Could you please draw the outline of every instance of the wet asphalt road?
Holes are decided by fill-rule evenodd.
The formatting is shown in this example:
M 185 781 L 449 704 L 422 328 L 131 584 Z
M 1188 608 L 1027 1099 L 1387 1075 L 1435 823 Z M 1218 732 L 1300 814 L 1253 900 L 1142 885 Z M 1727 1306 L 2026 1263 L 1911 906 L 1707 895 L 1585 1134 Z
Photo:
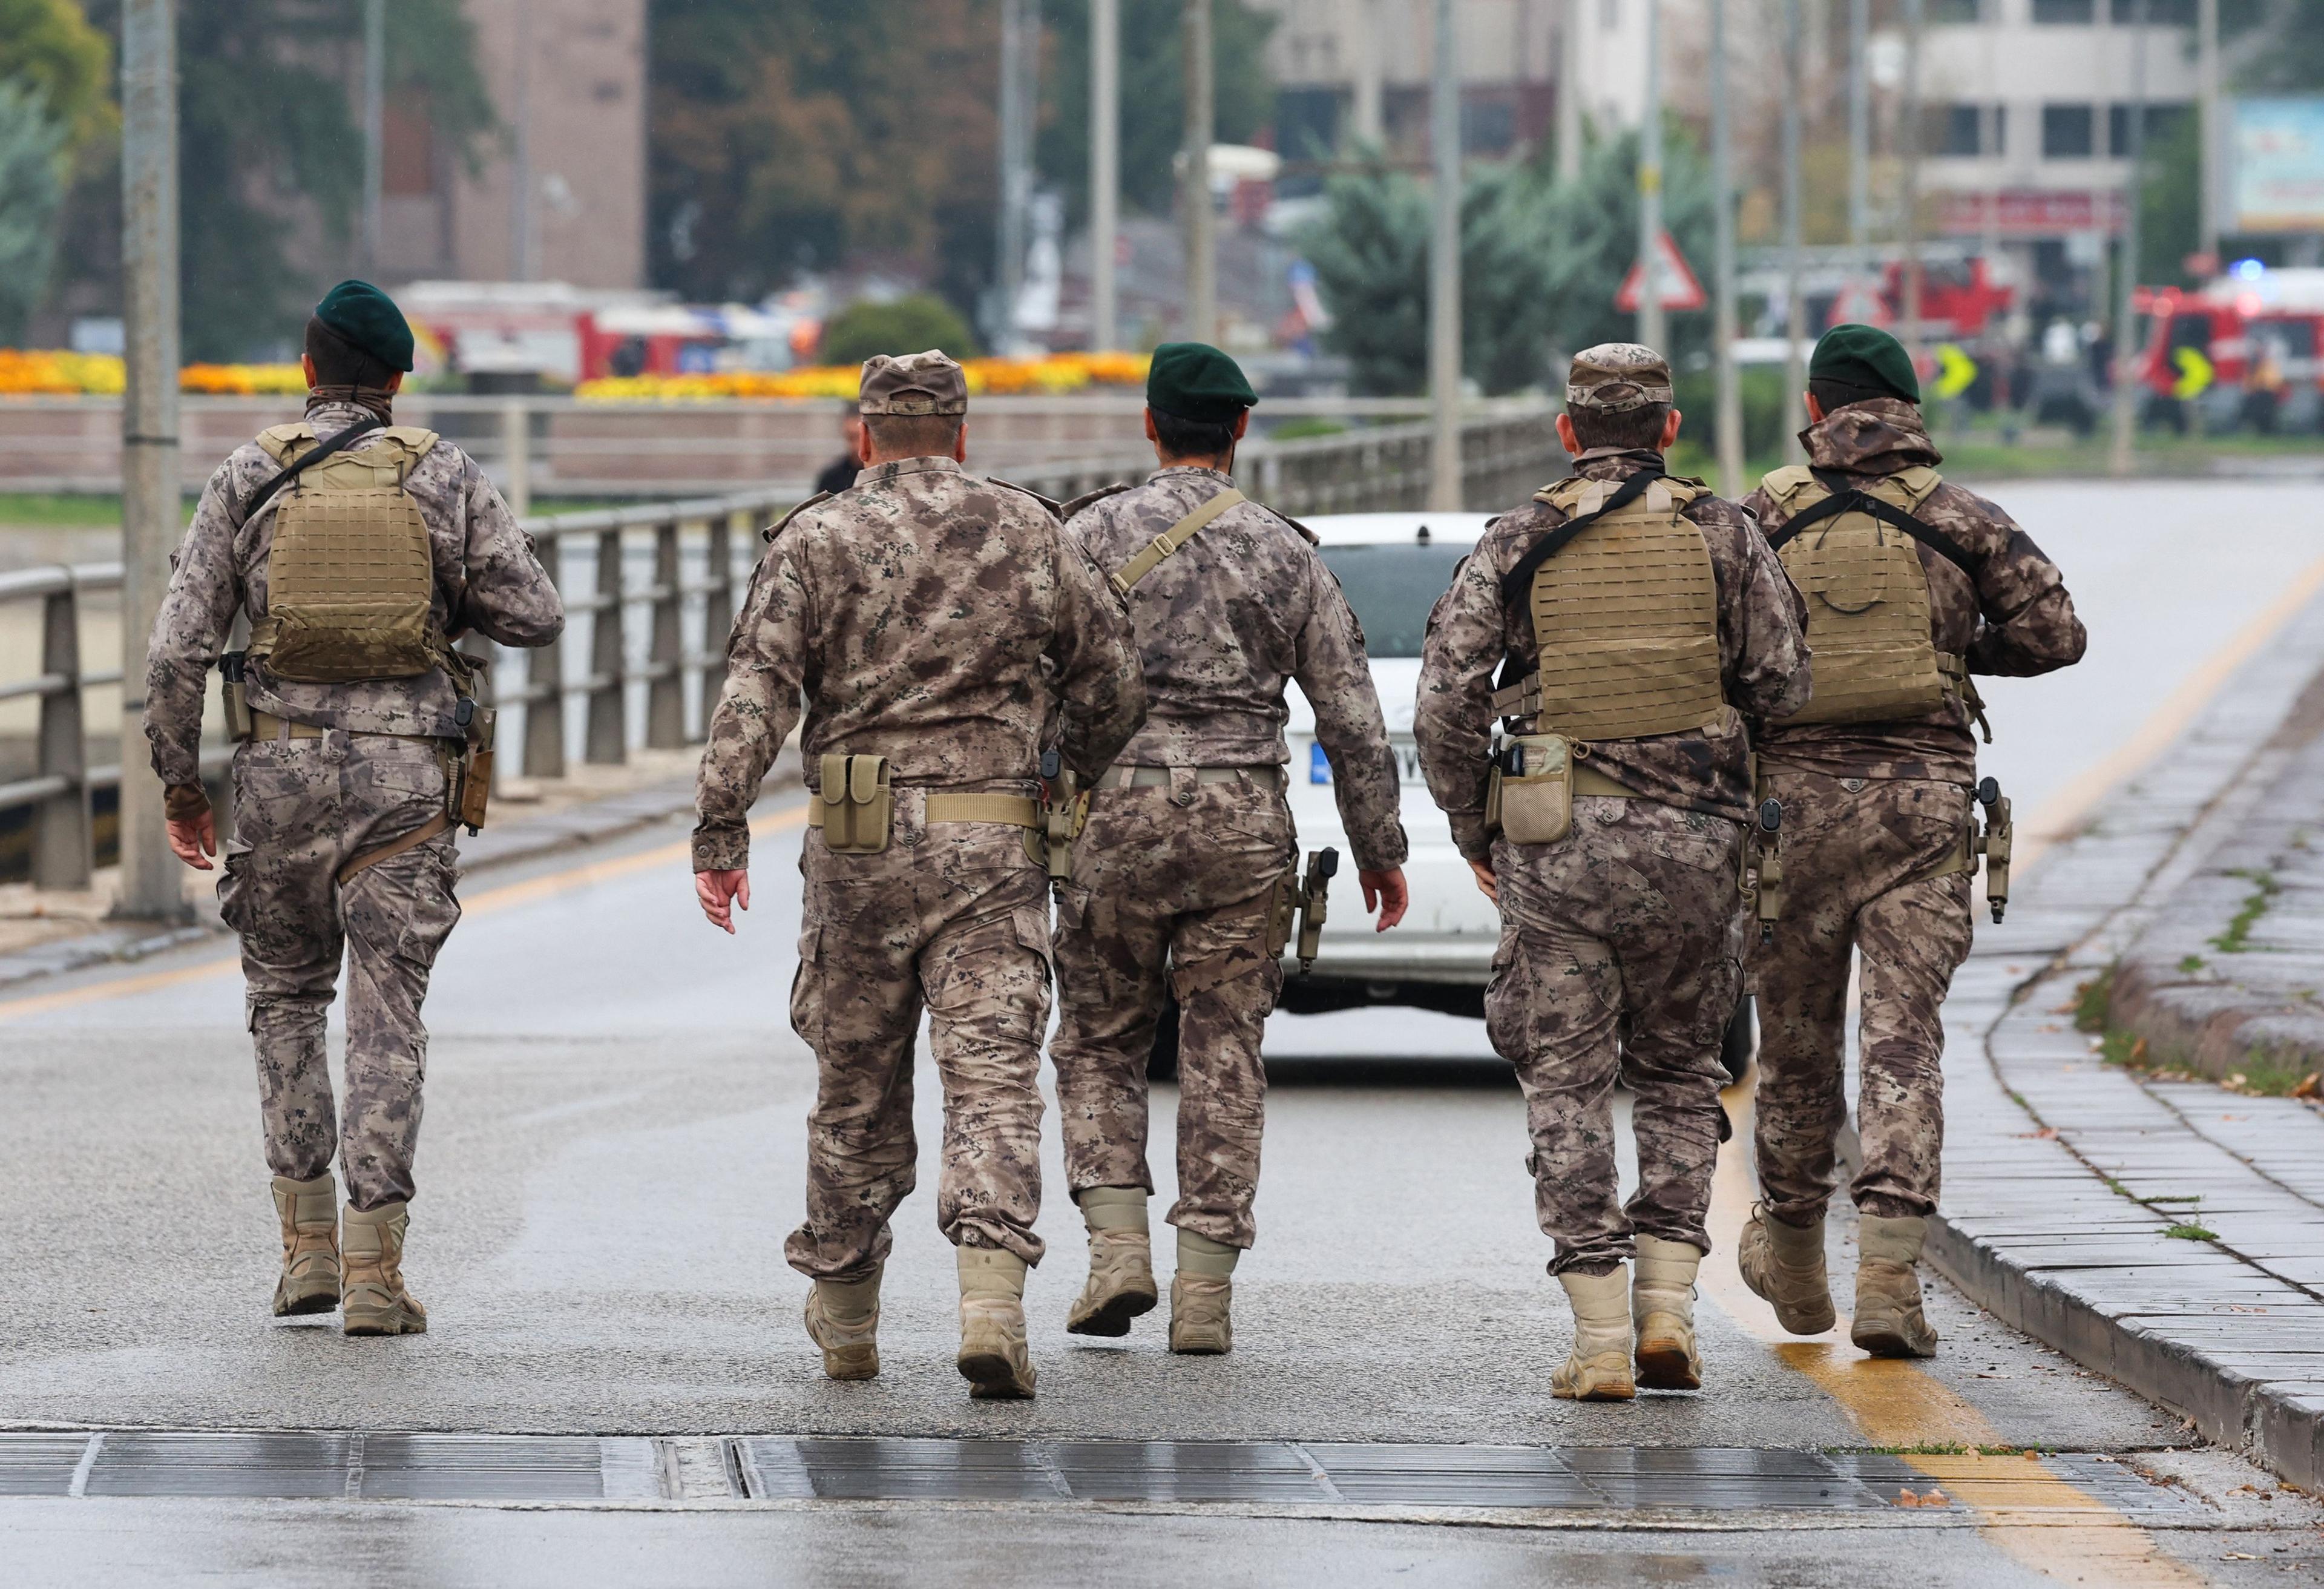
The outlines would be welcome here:
M 899 1219 L 881 1335 L 886 1373 L 869 1386 L 826 1383 L 797 1323 L 806 1288 L 779 1251 L 798 1212 L 811 1061 L 783 1018 L 797 932 L 795 796 L 762 807 L 755 910 L 732 941 L 702 925 L 690 899 L 678 827 L 561 865 L 476 879 L 429 1007 L 435 1039 L 408 1272 L 433 1318 L 426 1337 L 351 1343 L 323 1322 L 267 1319 L 274 1245 L 236 978 L 216 947 L 35 990 L 0 1006 L 1 1427 L 306 1427 L 696 1435 L 809 1432 L 1333 1440 L 1805 1449 L 1975 1442 L 2131 1455 L 2182 1443 L 2178 1421 L 1994 1323 L 1940 1284 L 1931 1307 L 1948 1346 L 1926 1369 L 1874 1377 L 1849 1349 L 1782 1348 L 1722 1250 L 1705 1267 L 1706 1392 L 1604 1408 L 1555 1402 L 1546 1390 L 1567 1326 L 1532 1215 L 1518 1097 L 1475 1023 L 1398 1012 L 1277 1021 L 1260 1244 L 1237 1275 L 1238 1350 L 1224 1360 L 1171 1359 L 1157 1316 L 1118 1345 L 1062 1334 L 1083 1265 L 1074 1210 L 1053 1195 L 1040 1227 L 1053 1246 L 1027 1298 L 1042 1393 L 1031 1405 L 971 1405 L 954 1372 L 951 1255 L 933 1226 L 933 1167 Z M 124 1578 L 311 1582 L 323 1564 L 373 1582 L 930 1583 L 964 1561 L 1019 1582 L 1662 1582 L 1984 1584 L 2075 1579 L 2075 1549 L 2021 1550 L 2006 1527 L 1832 1526 L 1779 1518 L 1720 1533 L 1536 1534 L 1222 1515 L 1132 1518 L 1033 1510 L 845 1507 L 743 1513 L 531 1512 L 360 1504 L 0 1501 L 0 1541 L 32 1582 L 105 1562 Z M 2310 565 L 2303 494 L 2250 492 L 2240 528 L 2215 528 L 2189 557 L 2189 518 L 2218 514 L 2218 496 L 2165 485 L 2108 497 L 2132 522 L 2090 513 L 2090 493 L 2040 486 L 2009 497 L 2067 569 L 2098 640 L 2078 673 L 1988 691 L 2005 744 L 1990 755 L 2030 827 L 2063 814 L 2187 679 Z M 2319 1552 L 2315 1527 L 2246 1536 L 2161 1529 L 2134 1582 L 2280 1582 Z M 1723 1177 L 1717 1227 L 1731 1231 L 1749 1196 L 1739 1160 Z M 937 1140 L 934 1076 L 921 1069 L 922 1143 Z M 1852 1269 L 1852 1230 L 1834 1223 L 1836 1274 Z

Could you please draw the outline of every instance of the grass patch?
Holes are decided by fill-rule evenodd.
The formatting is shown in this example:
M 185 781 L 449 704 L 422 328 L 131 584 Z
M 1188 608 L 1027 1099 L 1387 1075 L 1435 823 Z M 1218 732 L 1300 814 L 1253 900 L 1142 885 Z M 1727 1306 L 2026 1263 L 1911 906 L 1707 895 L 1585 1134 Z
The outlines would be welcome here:
M 2102 1039 L 2098 1052 L 2102 1063 L 2131 1068 L 2145 1068 L 2147 1055 L 2146 1040 L 2119 1028 L 2107 1030 Z
M 2251 929 L 2268 910 L 2274 897 L 2282 892 L 2282 884 L 2266 870 L 2236 869 L 2228 874 L 2245 878 L 2255 885 L 2225 930 L 2209 940 L 2215 948 L 2228 954 L 2245 952 L 2249 946 Z
M 2230 1091 L 2257 1096 L 2292 1096 L 2313 1073 L 2303 1067 L 2289 1066 L 2260 1050 L 2248 1051 L 2243 1067 L 2223 1079 L 2221 1085 Z
M 1308 416 L 1287 420 L 1266 433 L 1270 441 L 1285 441 L 1347 433 L 1348 426 L 1342 421 L 1322 416 Z
M 2089 981 L 2080 984 L 2076 990 L 2073 1018 L 2076 1030 L 2090 1035 L 2107 1031 L 2110 1016 L 2112 990 L 2116 969 L 2110 965 Z
M 2190 975 L 2200 975 L 2206 968 L 2207 963 L 2203 956 L 2191 953 L 2183 956 L 2178 964 L 2178 968 L 2181 973 Z
M 2216 1233 L 2200 1224 L 2189 1223 L 2179 1223 L 2169 1226 L 2163 1233 L 2167 1238 L 2205 1242 L 2215 1242 L 2218 1239 Z

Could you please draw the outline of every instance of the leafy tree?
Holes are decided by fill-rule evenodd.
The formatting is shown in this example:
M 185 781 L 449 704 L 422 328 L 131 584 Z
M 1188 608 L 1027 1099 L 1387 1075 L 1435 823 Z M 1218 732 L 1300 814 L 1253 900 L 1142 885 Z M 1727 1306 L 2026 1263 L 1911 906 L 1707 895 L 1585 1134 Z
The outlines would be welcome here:
M 67 139 L 63 124 L 51 117 L 38 91 L 18 81 L 0 80 L 0 346 L 20 342 L 25 319 L 37 305 L 48 281 L 56 243 L 55 217 L 62 197 L 58 159 Z
M 1184 52 L 1179 5 L 1134 3 L 1120 8 L 1121 183 L 1126 205 L 1152 213 L 1167 213 L 1174 202 L 1174 158 L 1184 138 Z M 1041 10 L 1046 32 L 1041 125 L 1037 136 L 1036 162 L 1043 180 L 1062 188 L 1074 222 L 1085 217 L 1089 180 L 1090 25 L 1088 0 L 1047 0 Z M 1278 18 L 1242 0 L 1213 0 L 1213 17 L 1214 124 L 1220 143 L 1251 143 L 1275 118 L 1276 87 L 1268 71 L 1264 49 Z
M 2176 117 L 2159 139 L 2151 137 L 2144 149 L 2140 192 L 2140 257 L 2137 281 L 2145 285 L 2194 285 L 2182 265 L 2200 247 L 2200 118 L 2190 113 Z
M 111 49 L 106 35 L 91 24 L 74 0 L 0 0 L 0 82 L 16 84 L 28 90 L 44 115 L 64 132 L 60 149 L 76 148 L 102 134 L 111 125 Z
M 961 360 L 973 356 L 980 350 L 967 323 L 951 305 L 934 294 L 922 291 L 888 301 L 859 300 L 832 318 L 824 329 L 820 360 L 830 365 L 860 364 L 877 354 L 901 355 L 936 348 Z
M 1575 181 L 1548 187 L 1543 193 L 1541 231 L 1548 245 L 1544 274 L 1551 309 L 1549 336 L 1557 347 L 1571 350 L 1636 336 L 1635 315 L 1614 305 L 1619 285 L 1637 258 L 1637 171 L 1639 136 L 1633 131 L 1615 139 L 1592 142 Z M 1684 130 L 1674 125 L 1665 136 L 1663 211 L 1665 226 L 1700 278 L 1711 263 L 1715 217 L 1707 162 Z M 1709 348 L 1708 313 L 1682 313 L 1670 316 L 1672 347 L 1662 351 L 1678 362 Z

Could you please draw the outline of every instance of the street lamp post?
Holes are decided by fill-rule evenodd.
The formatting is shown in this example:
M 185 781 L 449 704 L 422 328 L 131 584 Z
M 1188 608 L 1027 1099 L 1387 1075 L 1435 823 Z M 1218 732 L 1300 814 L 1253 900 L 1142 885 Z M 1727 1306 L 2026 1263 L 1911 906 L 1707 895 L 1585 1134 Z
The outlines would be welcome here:
M 1431 142 L 1434 169 L 1429 366 L 1433 432 L 1430 508 L 1455 512 L 1463 506 L 1460 412 L 1462 365 L 1462 290 L 1459 239 L 1462 175 L 1458 42 L 1452 0 L 1434 0 L 1434 60 Z
M 1662 230 L 1663 139 L 1659 49 L 1660 0 L 1642 0 L 1645 12 L 1645 97 L 1637 180 L 1640 288 L 1636 319 L 1637 342 L 1667 354 L 1659 242 Z
M 1119 148 L 1120 0 L 1092 0 L 1092 51 L 1091 164 L 1092 312 L 1091 345 L 1094 350 L 1108 350 L 1119 346 L 1116 261 L 1119 233 L 1120 154 Z
M 2131 28 L 2131 86 L 2126 115 L 2128 168 L 2123 189 L 2124 226 L 2118 255 L 2114 310 L 2115 345 L 2111 473 L 2126 476 L 2135 471 L 2135 435 L 2140 393 L 2137 380 L 2139 325 L 2134 303 L 2141 241 L 2141 209 L 2146 89 L 2147 0 L 2135 0 Z
M 1184 183 L 1187 338 L 1207 342 L 1216 340 L 1217 317 L 1214 224 L 1208 173 L 1209 150 L 1214 135 L 1213 71 L 1210 0 L 1185 0 L 1183 12 L 1185 97 Z
M 1805 317 L 1802 277 L 1802 246 L 1801 99 L 1803 93 L 1801 0 L 1784 0 L 1784 15 L 1786 93 L 1782 115 L 1782 226 L 1785 285 L 1784 408 L 1787 413 L 1805 386 L 1804 365 L 1800 345 Z M 1785 425 L 1784 450 L 1788 461 L 1798 462 L 1803 454 L 1792 426 Z
M 1726 0 L 1710 0 L 1711 43 L 1710 76 L 1712 182 L 1714 203 L 1714 363 L 1716 391 L 1716 452 L 1720 494 L 1731 499 L 1741 496 L 1745 467 L 1738 375 L 1733 350 L 1737 329 L 1735 235 L 1730 112 L 1726 49 Z
M 373 279 L 379 275 L 383 236 L 385 0 L 364 0 L 364 47 L 363 81 L 363 105 L 364 154 L 362 234 L 364 270 Z

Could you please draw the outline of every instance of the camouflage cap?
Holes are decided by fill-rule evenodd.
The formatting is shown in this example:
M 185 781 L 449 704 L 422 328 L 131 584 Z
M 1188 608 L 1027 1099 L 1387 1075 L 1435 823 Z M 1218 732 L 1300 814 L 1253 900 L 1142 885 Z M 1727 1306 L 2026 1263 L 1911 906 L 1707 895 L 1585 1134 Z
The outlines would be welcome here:
M 867 416 L 897 415 L 961 415 L 966 412 L 968 398 L 965 374 L 960 365 L 940 351 L 931 350 L 902 356 L 875 356 L 862 365 L 858 412 Z
M 1585 349 L 1572 357 L 1566 392 L 1567 405 L 1605 411 L 1623 411 L 1652 404 L 1671 402 L 1674 397 L 1670 367 L 1664 356 L 1648 347 L 1630 343 L 1606 343 Z

